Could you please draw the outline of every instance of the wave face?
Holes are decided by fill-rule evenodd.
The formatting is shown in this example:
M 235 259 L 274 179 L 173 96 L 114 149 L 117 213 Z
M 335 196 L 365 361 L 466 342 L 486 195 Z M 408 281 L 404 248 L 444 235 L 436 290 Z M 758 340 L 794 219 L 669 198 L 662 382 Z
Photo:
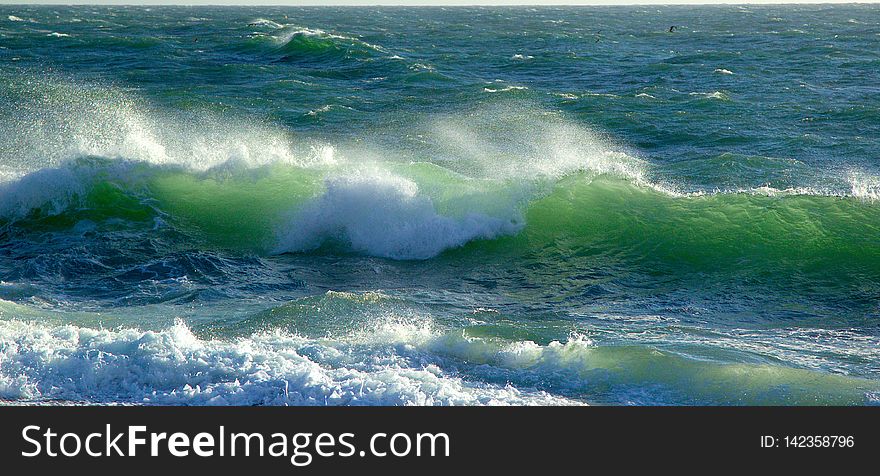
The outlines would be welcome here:
M 631 267 L 647 266 L 679 272 L 795 270 L 802 273 L 875 276 L 880 266 L 880 250 L 872 245 L 880 219 L 880 210 L 871 199 L 803 190 L 759 189 L 682 195 L 618 174 L 578 171 L 554 180 L 477 179 L 428 163 L 399 163 L 335 164 L 310 167 L 277 164 L 250 168 L 224 168 L 202 172 L 175 166 L 83 157 L 60 167 L 40 170 L 0 185 L 3 224 L 23 240 L 32 240 L 49 231 L 63 233 L 86 226 L 96 230 L 125 223 L 150 234 L 163 227 L 180 234 L 181 246 L 196 246 L 200 238 L 214 246 L 253 251 L 264 255 L 288 253 L 325 255 L 340 252 L 400 260 L 425 260 L 470 245 L 450 257 L 462 257 L 479 249 L 499 256 L 547 254 L 549 262 L 584 253 L 621 261 Z
M 0 401 L 222 405 L 877 404 L 880 387 L 877 298 L 880 285 L 880 172 L 876 167 L 879 105 L 863 79 L 876 77 L 878 11 L 873 7 L 750 7 L 748 38 L 730 37 L 747 20 L 738 8 L 628 8 L 506 10 L 466 8 L 449 10 L 277 8 L 49 8 L 15 6 L 2 13 L 0 68 Z M 653 29 L 659 15 L 681 26 L 674 34 Z

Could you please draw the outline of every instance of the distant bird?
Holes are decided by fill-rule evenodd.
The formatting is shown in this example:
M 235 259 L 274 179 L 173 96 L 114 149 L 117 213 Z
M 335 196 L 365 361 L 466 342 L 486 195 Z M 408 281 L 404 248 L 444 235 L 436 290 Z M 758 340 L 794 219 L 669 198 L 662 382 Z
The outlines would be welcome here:
M 668 31 L 670 33 L 674 32 L 677 27 L 673 25 L 672 27 L 671 25 Z

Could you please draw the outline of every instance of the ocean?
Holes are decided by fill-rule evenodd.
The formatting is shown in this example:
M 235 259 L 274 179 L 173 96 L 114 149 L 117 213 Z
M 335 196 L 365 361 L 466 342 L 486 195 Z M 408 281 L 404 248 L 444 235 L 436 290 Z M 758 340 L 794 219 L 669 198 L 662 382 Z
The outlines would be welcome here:
M 880 5 L 734 6 L 377 8 L 0 6 L 0 400 L 15 404 L 315 405 L 864 405 L 880 403 L 880 57 Z

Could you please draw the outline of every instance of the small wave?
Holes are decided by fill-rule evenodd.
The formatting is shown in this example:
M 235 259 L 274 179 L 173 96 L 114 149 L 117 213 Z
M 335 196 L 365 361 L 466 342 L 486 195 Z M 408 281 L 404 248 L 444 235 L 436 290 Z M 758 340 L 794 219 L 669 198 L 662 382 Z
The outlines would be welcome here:
M 717 68 L 712 72 L 719 74 L 728 75 L 732 75 L 735 74 L 731 71 L 727 69 L 721 68 Z
M 351 107 L 342 105 L 334 104 L 328 104 L 312 110 L 306 113 L 307 116 L 318 116 L 324 113 L 326 113 L 335 109 L 354 110 Z
M 704 99 L 710 99 L 714 100 L 727 101 L 731 98 L 725 93 L 721 91 L 715 91 L 711 92 L 692 92 L 688 95 L 694 96 L 698 96 Z
M 616 98 L 619 98 L 620 96 L 615 94 L 609 93 L 587 92 L 586 92 L 582 94 L 583 96 L 594 97 Z
M 283 25 L 274 21 L 267 19 L 260 18 L 248 23 L 248 26 L 265 27 L 269 27 L 274 29 L 278 29 L 283 27 Z
M 437 70 L 434 66 L 426 64 L 420 63 L 415 63 L 411 65 L 410 64 L 409 69 L 413 71 L 423 71 L 434 72 Z
M 528 90 L 529 88 L 525 86 L 510 85 L 505 87 L 497 88 L 484 87 L 483 92 L 493 93 L 504 92 L 515 91 Z
M 9 21 L 14 22 L 22 22 L 27 21 L 19 17 L 12 15 L 10 15 L 7 17 Z
M 275 42 L 289 51 L 317 52 L 342 51 L 349 55 L 371 50 L 377 52 L 387 52 L 384 48 L 378 45 L 372 44 L 350 36 L 332 33 L 319 29 L 283 27 L 280 34 L 273 36 Z

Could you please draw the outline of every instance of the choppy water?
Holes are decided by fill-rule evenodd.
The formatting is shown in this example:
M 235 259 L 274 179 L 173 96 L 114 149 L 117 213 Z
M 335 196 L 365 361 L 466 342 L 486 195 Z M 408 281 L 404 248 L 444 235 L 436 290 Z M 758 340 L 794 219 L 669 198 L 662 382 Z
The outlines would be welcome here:
M 1 6 L 0 11 L 0 400 L 196 404 L 869 404 L 880 400 L 880 69 L 880 10 L 877 6 L 496 8 L 175 8 Z

